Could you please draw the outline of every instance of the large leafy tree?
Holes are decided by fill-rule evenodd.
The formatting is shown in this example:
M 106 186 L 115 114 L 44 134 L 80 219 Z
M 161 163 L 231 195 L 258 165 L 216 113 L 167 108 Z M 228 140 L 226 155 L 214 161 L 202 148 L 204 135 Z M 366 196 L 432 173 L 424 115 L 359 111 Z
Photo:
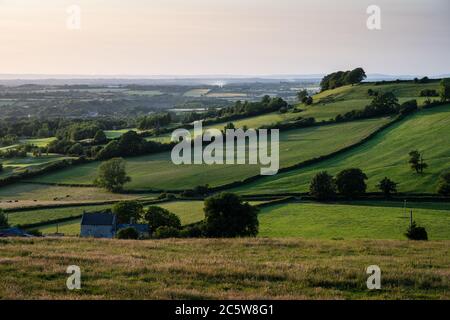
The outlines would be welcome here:
M 310 186 L 310 194 L 318 200 L 323 201 L 332 199 L 335 195 L 336 191 L 336 185 L 334 180 L 332 176 L 325 171 L 316 174 L 312 180 Z
M 251 236 L 257 236 L 259 224 L 257 219 L 258 209 L 245 202 L 238 196 L 232 193 L 222 193 L 217 195 L 210 197 L 205 200 L 205 205 L 204 209 L 205 215 L 205 230 L 207 235 L 213 237 L 228 237 Z
M 112 192 L 118 192 L 122 191 L 125 183 L 131 181 L 131 178 L 126 174 L 125 161 L 121 158 L 114 158 L 104 162 L 100 165 L 99 170 L 98 176 L 94 182 L 98 186 L 106 189 Z
M 347 169 L 340 172 L 336 177 L 336 183 L 339 193 L 348 198 L 355 198 L 362 195 L 366 192 L 367 186 L 365 182 L 368 179 L 365 173 L 363 173 L 361 169 L 355 168 Z
M 122 201 L 117 203 L 113 206 L 112 211 L 117 217 L 119 223 L 129 223 L 133 220 L 136 222 L 142 218 L 143 212 L 143 205 L 137 201 Z
M 146 220 L 149 225 L 150 229 L 154 232 L 161 227 L 169 227 L 179 229 L 181 228 L 181 223 L 179 217 L 173 213 L 163 208 L 156 206 L 150 206 L 146 211 L 144 215 L 144 219 Z

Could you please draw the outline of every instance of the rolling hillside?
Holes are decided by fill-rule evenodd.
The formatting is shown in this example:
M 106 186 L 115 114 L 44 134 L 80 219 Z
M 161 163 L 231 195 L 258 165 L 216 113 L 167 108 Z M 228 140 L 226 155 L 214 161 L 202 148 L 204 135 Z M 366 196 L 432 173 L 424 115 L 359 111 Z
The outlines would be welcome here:
M 263 178 L 253 183 L 234 190 L 243 193 L 253 193 L 302 192 L 308 191 L 310 181 L 317 172 L 326 170 L 333 175 L 346 168 L 360 167 L 369 177 L 368 184 L 368 191 L 377 191 L 376 186 L 378 182 L 386 176 L 399 183 L 398 190 L 402 192 L 409 192 L 418 193 L 422 192 L 435 193 L 439 175 L 446 170 L 450 170 L 450 145 L 448 141 L 450 134 L 450 104 L 422 111 L 385 130 L 374 138 L 359 147 L 333 158 L 308 167 L 281 174 L 271 177 Z M 429 164 L 429 168 L 422 174 L 417 174 L 411 170 L 408 164 L 408 153 L 412 150 L 418 150 L 424 153 L 425 161 Z
M 209 184 L 211 186 L 216 186 L 226 184 L 259 174 L 260 165 L 184 165 L 176 166 L 171 161 L 169 152 L 157 154 L 127 159 L 127 171 L 133 180 L 125 187 L 129 189 L 159 189 L 180 190 L 192 188 L 199 185 Z M 285 131 L 280 134 L 280 167 L 287 167 L 309 159 L 334 152 L 359 141 L 370 134 L 378 128 L 391 120 L 387 118 L 383 118 L 339 124 Z M 37 182 L 45 182 L 65 184 L 91 184 L 97 173 L 99 162 L 95 162 L 84 165 L 80 165 L 33 179 Z

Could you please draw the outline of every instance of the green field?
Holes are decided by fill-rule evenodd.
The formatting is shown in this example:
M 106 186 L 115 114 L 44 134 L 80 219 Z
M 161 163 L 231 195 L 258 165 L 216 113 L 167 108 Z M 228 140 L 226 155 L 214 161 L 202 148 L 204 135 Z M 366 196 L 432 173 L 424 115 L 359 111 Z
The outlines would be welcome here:
M 204 205 L 204 201 L 176 201 L 172 202 L 164 203 L 160 204 L 156 204 L 156 206 L 162 207 L 176 214 L 180 218 L 182 225 L 186 225 L 200 221 L 204 219 L 204 210 L 203 212 Z M 265 201 L 248 201 L 252 205 L 257 205 L 263 203 Z
M 56 224 L 52 224 L 46 225 L 42 227 L 35 229 L 39 231 L 44 235 L 48 234 L 61 233 L 65 235 L 63 236 L 78 236 L 80 233 L 80 224 L 81 220 L 79 219 L 75 219 L 73 220 L 72 220 Z
M 439 86 L 438 81 L 426 84 L 403 83 L 397 84 L 392 84 L 376 85 L 372 83 L 365 83 L 353 86 L 345 86 L 330 90 L 325 91 L 314 95 L 314 104 L 310 106 L 301 105 L 298 107 L 305 111 L 297 114 L 304 117 L 314 117 L 318 121 L 333 119 L 339 114 L 344 114 L 349 111 L 362 109 L 372 101 L 373 97 L 369 96 L 367 90 L 371 89 L 380 93 L 393 92 L 399 100 L 400 103 L 413 99 L 417 100 L 421 106 L 427 98 L 420 96 L 420 91 L 426 89 L 433 89 L 438 90 Z
M 13 225 L 31 224 L 44 222 L 51 221 L 57 219 L 80 216 L 82 215 L 84 211 L 88 212 L 93 211 L 98 211 L 107 209 L 112 207 L 110 205 L 97 205 L 93 206 L 87 206 L 71 207 L 61 208 L 43 209 L 24 211 L 13 212 L 9 213 L 8 219 L 10 224 Z
M 0 173 L 0 178 L 23 172 L 26 170 L 30 171 L 37 170 L 53 162 L 60 161 L 66 159 L 71 159 L 71 157 L 61 155 L 53 154 L 48 155 L 44 154 L 39 157 L 34 157 L 30 154 L 26 157 L 20 158 L 4 159 L 0 159 L 0 163 L 3 165 L 3 169 Z
M 176 190 L 192 188 L 199 185 L 209 184 L 215 186 L 237 181 L 247 177 L 259 174 L 260 165 L 174 165 L 171 161 L 169 152 L 158 154 L 127 159 L 127 171 L 133 180 L 125 187 L 129 189 L 140 189 L 147 188 Z M 321 155 L 325 155 L 355 143 L 389 121 L 390 120 L 386 118 L 315 127 L 285 131 L 280 134 L 280 167 L 291 166 L 298 163 Z M 35 179 L 33 181 L 58 183 L 91 184 L 97 173 L 99 162 L 95 162 L 77 166 L 72 168 L 59 171 Z
M 233 190 L 238 192 L 247 193 L 307 192 L 312 178 L 317 172 L 325 170 L 334 175 L 343 169 L 356 167 L 361 169 L 369 176 L 368 185 L 368 191 L 377 191 L 376 186 L 380 180 L 387 176 L 399 183 L 398 192 L 424 192 L 435 193 L 439 176 L 444 171 L 450 169 L 450 145 L 447 140 L 450 135 L 450 105 L 422 111 L 389 128 L 361 146 L 343 154 L 311 166 L 270 177 L 265 177 L 253 183 Z M 429 168 L 422 174 L 418 174 L 412 171 L 408 164 L 409 152 L 416 149 L 424 153 L 425 161 L 429 164 Z
M 351 240 L 343 241 L 287 239 L 177 239 L 141 241 L 82 239 L 1 239 L 0 262 L 0 299 L 324 299 L 450 299 L 449 282 L 449 241 L 435 241 L 423 242 L 388 240 Z M 82 271 L 82 289 L 70 291 L 65 285 L 68 276 L 66 270 L 68 265 L 79 265 Z M 368 290 L 366 268 L 375 264 L 381 267 L 382 273 L 382 290 Z
M 143 197 L 145 195 L 139 194 L 117 194 L 111 193 L 99 188 L 89 187 L 77 187 L 59 186 L 35 184 L 23 183 L 16 183 L 0 188 L 0 208 L 8 208 L 29 207 L 55 205 L 64 203 L 71 204 L 95 202 L 108 201 L 129 200 Z M 149 200 L 149 194 L 144 197 Z M 156 197 L 154 194 L 150 197 Z
M 450 203 L 408 203 L 405 211 L 402 203 L 384 202 L 357 202 L 350 204 L 293 203 L 263 208 L 259 216 L 260 226 L 260 237 L 288 237 L 316 239 L 406 239 L 404 234 L 409 224 L 409 210 L 413 210 L 413 218 L 420 226 L 425 226 L 430 240 L 450 240 Z
M 51 142 L 57 139 L 55 138 L 57 137 L 51 137 L 47 138 L 41 138 L 27 139 L 21 140 L 21 143 L 24 144 L 30 144 L 34 145 L 38 147 L 45 147 Z

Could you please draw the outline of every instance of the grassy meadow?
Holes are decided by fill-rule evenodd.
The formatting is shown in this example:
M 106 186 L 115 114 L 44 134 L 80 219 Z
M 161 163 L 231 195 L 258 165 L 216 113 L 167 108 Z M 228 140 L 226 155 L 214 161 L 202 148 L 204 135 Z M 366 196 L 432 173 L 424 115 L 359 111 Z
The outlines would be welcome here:
M 448 139 L 450 132 L 450 105 L 421 111 L 385 130 L 366 143 L 350 151 L 319 163 L 300 169 L 270 177 L 265 177 L 253 183 L 241 187 L 234 190 L 243 193 L 304 192 L 308 191 L 311 179 L 317 172 L 325 170 L 334 175 L 343 169 L 356 167 L 362 169 L 368 176 L 368 191 L 378 191 L 376 186 L 381 179 L 387 177 L 399 183 L 398 192 L 422 192 L 435 193 L 439 176 L 443 172 L 450 169 L 450 146 Z M 417 174 L 410 169 L 408 162 L 408 153 L 413 150 L 418 150 L 424 154 L 424 159 L 430 165 L 423 174 Z
M 157 189 L 180 190 L 192 188 L 199 185 L 209 184 L 211 186 L 217 186 L 236 181 L 259 174 L 260 165 L 174 165 L 170 158 L 170 152 L 151 155 L 131 158 L 127 158 L 127 173 L 133 180 L 124 187 L 128 189 Z M 280 167 L 287 167 L 312 158 L 328 154 L 355 143 L 367 136 L 391 119 L 382 118 L 331 125 L 285 131 L 280 133 Z M 83 165 L 79 165 L 40 177 L 33 180 L 39 182 L 47 182 L 65 184 L 91 184 L 97 173 L 99 162 L 94 162 Z
M 89 187 L 77 187 L 59 186 L 24 183 L 16 183 L 11 185 L 0 188 L 0 208 L 7 208 L 30 207 L 44 205 L 72 204 L 93 202 L 110 201 L 128 200 L 142 198 L 143 195 L 131 194 L 117 194 L 111 193 L 99 188 Z M 148 199 L 148 194 L 145 199 Z
M 286 239 L 181 239 L 138 241 L 45 238 L 41 239 L 0 239 L 0 271 L 2 278 L 0 285 L 0 299 L 324 299 L 449 299 L 450 260 L 449 241 L 416 242 L 389 240 L 351 240 L 345 241 Z M 368 290 L 366 286 L 366 267 L 375 264 L 381 267 L 382 273 L 382 290 Z M 79 265 L 82 273 L 82 289 L 70 291 L 66 287 L 66 268 L 70 265 Z
M 107 209 L 112 207 L 109 205 L 94 205 L 92 206 L 75 206 L 59 208 L 45 209 L 37 209 L 24 211 L 10 212 L 8 215 L 8 220 L 11 225 L 17 225 L 30 224 L 41 223 L 58 219 L 65 218 L 81 216 L 85 210 L 87 212 L 94 211 L 98 211 Z
M 259 216 L 260 228 L 259 236 L 272 238 L 293 237 L 312 239 L 406 239 L 404 234 L 409 224 L 409 211 L 413 209 L 413 218 L 420 226 L 425 226 L 430 240 L 450 240 L 450 203 L 407 203 L 406 213 L 401 202 L 376 202 L 357 202 L 348 204 L 336 203 L 325 204 L 321 203 L 293 203 L 270 206 L 262 209 Z

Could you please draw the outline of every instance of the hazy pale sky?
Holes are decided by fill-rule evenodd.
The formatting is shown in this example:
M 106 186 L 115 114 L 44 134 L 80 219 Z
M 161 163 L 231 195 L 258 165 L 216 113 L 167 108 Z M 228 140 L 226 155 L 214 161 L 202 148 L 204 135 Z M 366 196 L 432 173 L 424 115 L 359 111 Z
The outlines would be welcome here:
M 0 74 L 12 73 L 41 74 L 109 74 L 150 75 L 194 75 L 235 74 L 250 75 L 322 73 L 361 66 L 369 73 L 434 75 L 450 72 L 450 0 L 213 0 L 0 0 Z M 367 30 L 367 7 L 373 3 L 381 8 L 381 30 Z M 71 5 L 78 5 L 81 10 L 81 30 L 70 30 L 66 25 L 69 15 L 65 10 Z

